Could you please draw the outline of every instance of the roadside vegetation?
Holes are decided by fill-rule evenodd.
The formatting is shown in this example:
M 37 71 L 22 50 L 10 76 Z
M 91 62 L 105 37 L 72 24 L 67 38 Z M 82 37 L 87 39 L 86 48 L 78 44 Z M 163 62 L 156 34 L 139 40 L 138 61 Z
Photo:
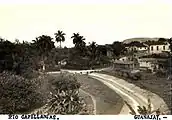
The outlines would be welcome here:
M 39 76 L 39 77 L 31 79 L 27 79 L 23 77 L 16 75 L 13 74 L 9 72 L 4 72 L 0 74 L 0 97 L 1 95 L 0 104 L 0 108 L 1 106 L 0 113 L 3 114 L 15 114 L 28 113 L 32 113 L 33 111 L 40 114 L 72 114 L 81 114 L 86 109 L 85 107 L 85 103 L 83 99 L 79 97 L 79 92 L 80 84 L 77 80 L 76 77 L 70 74 L 66 73 L 60 74 L 61 75 L 55 77 L 45 74 Z
M 151 104 L 152 104 L 149 98 L 148 97 L 148 102 L 147 106 L 138 106 L 137 112 L 134 110 L 130 104 L 125 101 L 125 103 L 128 107 L 130 110 L 130 114 L 132 115 L 136 115 L 138 111 L 138 113 L 141 115 L 149 115 L 153 114 L 160 115 L 164 115 L 165 113 L 161 111 L 160 112 L 160 108 L 158 108 L 154 110 L 152 109 Z

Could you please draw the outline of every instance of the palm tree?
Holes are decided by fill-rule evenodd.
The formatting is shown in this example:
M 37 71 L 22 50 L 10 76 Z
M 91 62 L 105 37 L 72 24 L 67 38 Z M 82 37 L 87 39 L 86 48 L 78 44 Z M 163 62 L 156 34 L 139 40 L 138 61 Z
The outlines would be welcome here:
M 61 47 L 61 42 L 64 42 L 65 41 L 65 37 L 63 37 L 67 34 L 63 33 L 63 31 L 58 30 L 57 33 L 53 34 L 55 35 L 55 38 L 57 43 L 60 42 L 60 49 Z
M 79 50 L 80 52 L 84 52 L 86 44 L 84 41 L 86 39 L 84 37 L 79 35 L 79 33 L 73 33 L 73 36 L 71 37 L 73 40 L 73 44 L 75 44 L 75 48 Z
M 161 112 L 159 108 L 154 110 L 152 110 L 152 105 L 151 107 L 152 104 L 150 98 L 146 99 L 148 100 L 147 106 L 136 106 L 138 107 L 137 112 L 141 115 L 149 115 L 155 113 L 158 115 L 160 114 L 164 114 L 165 113 Z M 136 115 L 136 112 L 132 107 L 127 101 L 124 101 L 127 106 L 130 110 L 130 114 L 132 115 Z
M 55 35 L 55 38 L 57 43 L 60 42 L 60 49 L 61 47 L 61 42 L 64 42 L 65 41 L 65 37 L 63 37 L 67 34 L 63 33 L 63 31 L 58 30 L 57 33 L 53 34 Z M 61 59 L 60 61 L 60 69 L 61 67 Z
M 90 65 L 92 66 L 96 59 L 98 59 L 99 56 L 96 42 L 91 42 L 93 43 L 89 43 L 88 50 L 88 54 L 90 58 Z
M 33 44 L 36 48 L 37 49 L 38 49 L 40 55 L 42 60 L 43 68 L 41 69 L 45 70 L 45 62 L 44 64 L 45 60 L 45 59 L 49 51 L 50 52 L 54 47 L 55 49 L 54 42 L 51 40 L 54 38 L 50 38 L 52 37 L 45 35 L 44 35 L 37 37 L 36 40 L 33 40 L 34 43 Z

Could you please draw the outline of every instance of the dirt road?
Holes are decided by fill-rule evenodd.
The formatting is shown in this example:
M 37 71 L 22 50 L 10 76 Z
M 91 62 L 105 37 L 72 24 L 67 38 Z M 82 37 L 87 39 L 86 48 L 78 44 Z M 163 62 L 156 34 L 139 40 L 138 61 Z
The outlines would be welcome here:
M 98 80 L 102 82 L 109 87 L 119 94 L 122 98 L 126 101 L 137 111 L 137 106 L 147 106 L 147 100 L 148 96 L 152 96 L 150 98 L 152 102 L 152 108 L 155 109 L 159 108 L 163 111 L 167 110 L 168 108 L 166 104 L 162 98 L 157 95 L 146 90 L 144 90 L 138 87 L 133 84 L 129 83 L 124 80 L 108 75 L 105 74 L 95 73 L 88 74 Z M 125 105 L 120 114 L 129 114 L 129 110 Z

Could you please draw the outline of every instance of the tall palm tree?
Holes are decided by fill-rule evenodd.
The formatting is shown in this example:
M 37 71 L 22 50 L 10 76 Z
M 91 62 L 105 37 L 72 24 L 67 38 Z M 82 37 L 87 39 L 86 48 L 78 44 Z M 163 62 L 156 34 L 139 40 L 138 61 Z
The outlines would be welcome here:
M 44 64 L 47 55 L 49 51 L 50 52 L 54 47 L 55 49 L 54 43 L 55 42 L 53 42 L 51 37 L 46 35 L 44 35 L 37 37 L 36 40 L 33 40 L 34 43 L 33 43 L 36 48 L 36 50 L 37 48 L 39 52 L 41 57 L 43 66 L 42 65 L 43 68 L 41 69 L 45 70 L 45 62 Z
M 67 34 L 63 33 L 63 31 L 58 30 L 57 33 L 54 33 L 55 37 L 57 43 L 60 42 L 60 49 L 61 47 L 61 42 L 64 42 L 65 41 L 65 37 L 63 37 Z M 61 67 L 61 59 L 60 61 L 60 69 Z
M 64 42 L 65 41 L 65 37 L 63 37 L 67 34 L 63 33 L 63 31 L 58 30 L 57 33 L 54 33 L 55 37 L 57 43 L 60 42 L 60 49 L 61 47 L 61 42 Z
M 73 33 L 73 36 L 71 37 L 73 40 L 73 44 L 75 44 L 75 48 L 79 50 L 80 52 L 84 52 L 86 45 L 85 41 L 84 43 L 85 38 L 84 37 L 79 35 L 79 33 Z
M 95 43 L 97 42 L 92 42 L 88 44 L 90 45 L 87 47 L 87 48 L 89 59 L 89 67 L 92 67 L 96 60 L 98 60 L 99 55 L 98 52 L 97 46 L 99 46 Z

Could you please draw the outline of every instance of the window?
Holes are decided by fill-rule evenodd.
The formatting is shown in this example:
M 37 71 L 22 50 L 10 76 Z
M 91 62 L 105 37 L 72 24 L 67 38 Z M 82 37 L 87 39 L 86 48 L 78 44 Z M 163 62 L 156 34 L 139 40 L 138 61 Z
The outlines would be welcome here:
M 153 45 L 151 48 L 152 52 L 153 50 Z
M 159 50 L 159 46 L 157 46 L 157 50 Z
M 163 46 L 163 50 L 165 50 L 165 46 Z

